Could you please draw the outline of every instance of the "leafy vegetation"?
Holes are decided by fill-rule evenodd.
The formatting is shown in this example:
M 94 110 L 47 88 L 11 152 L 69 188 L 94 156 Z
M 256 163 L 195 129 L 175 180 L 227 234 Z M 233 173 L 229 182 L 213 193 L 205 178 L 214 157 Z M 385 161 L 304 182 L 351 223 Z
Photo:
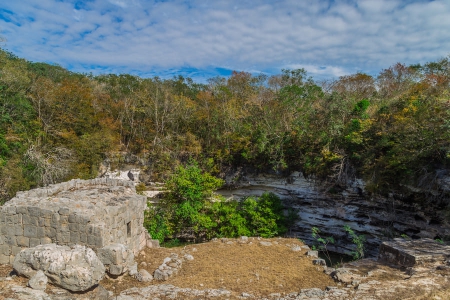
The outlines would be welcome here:
M 312 247 L 313 250 L 321 251 L 325 256 L 328 261 L 328 264 L 332 265 L 331 264 L 332 261 L 330 252 L 328 250 L 328 245 L 330 244 L 334 244 L 335 242 L 334 238 L 332 236 L 328 237 L 322 236 L 321 233 L 320 235 L 321 231 L 320 229 L 316 227 L 311 227 L 312 236 L 316 242 Z
M 364 256 L 365 247 L 364 244 L 366 240 L 364 235 L 357 235 L 348 225 L 344 225 L 344 231 L 348 233 L 350 236 L 356 248 L 356 250 L 352 253 L 354 261 L 355 260 L 362 259 Z
M 217 237 L 261 236 L 267 238 L 284 234 L 287 230 L 287 226 L 291 225 L 294 220 L 289 220 L 284 216 L 281 201 L 275 194 L 265 193 L 260 197 L 249 197 L 239 201 L 226 199 L 213 193 L 221 185 L 223 181 L 206 172 L 202 172 L 196 162 L 192 161 L 185 167 L 179 166 L 175 173 L 165 184 L 166 193 L 157 205 L 149 205 L 144 224 L 153 238 L 159 239 L 161 243 L 168 239 L 190 240 L 195 241 Z
M 448 171 L 450 160 L 450 62 L 448 57 L 422 65 L 407 66 L 400 63 L 381 71 L 376 77 L 361 73 L 343 76 L 330 82 L 316 82 L 303 70 L 282 70 L 280 75 L 269 76 L 235 72 L 228 78 L 212 78 L 204 85 L 180 76 L 165 80 L 158 78 L 142 78 L 126 74 L 107 74 L 96 76 L 73 73 L 59 66 L 26 61 L 0 48 L 0 202 L 8 201 L 18 191 L 75 178 L 90 178 L 98 176 L 100 162 L 114 158 L 119 153 L 133 154 L 146 162 L 145 170 L 153 180 L 168 180 L 179 166 L 195 158 L 199 163 L 199 168 L 215 175 L 223 174 L 226 169 L 243 165 L 264 171 L 286 172 L 298 170 L 321 181 L 326 188 L 344 188 L 349 180 L 359 177 L 365 180 L 369 192 L 384 194 L 399 191 L 406 201 L 433 202 L 443 206 L 448 205 L 448 195 L 436 186 L 440 175 Z M 194 194 L 174 215 L 181 221 L 199 231 L 214 227 L 218 219 L 201 219 L 193 213 L 201 203 Z M 224 233 L 238 230 L 241 219 L 235 218 Z M 410 187 L 420 188 L 422 192 L 408 198 Z M 209 210 L 220 209 L 220 204 L 203 208 Z M 225 211 L 221 211 L 222 218 L 230 222 Z M 248 207 L 254 204 L 248 199 Z

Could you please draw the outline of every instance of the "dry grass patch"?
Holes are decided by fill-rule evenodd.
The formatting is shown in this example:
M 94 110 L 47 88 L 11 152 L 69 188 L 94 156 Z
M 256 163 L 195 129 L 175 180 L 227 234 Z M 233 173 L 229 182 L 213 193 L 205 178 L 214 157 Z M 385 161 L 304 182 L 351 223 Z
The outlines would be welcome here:
M 140 267 L 151 273 L 172 253 L 178 254 L 180 258 L 185 254 L 190 254 L 194 256 L 194 261 L 185 261 L 179 274 L 163 282 L 154 281 L 150 283 L 139 284 L 134 280 L 127 276 L 118 281 L 104 280 L 101 284 L 107 288 L 112 285 L 116 293 L 134 286 L 144 286 L 163 283 L 172 284 L 177 287 L 192 288 L 201 290 L 209 288 L 216 289 L 224 288 L 236 293 L 246 292 L 256 295 L 268 295 L 272 293 L 282 293 L 299 292 L 300 289 L 317 287 L 323 289 L 336 284 L 330 277 L 323 273 L 323 268 L 312 264 L 311 258 L 305 256 L 305 251 L 293 251 L 292 246 L 297 245 L 304 245 L 296 239 L 263 239 L 272 243 L 271 247 L 260 245 L 259 240 L 250 238 L 249 243 L 241 244 L 233 239 L 228 239 L 226 243 L 219 240 L 200 244 L 196 244 L 173 248 L 148 248 L 136 258 Z M 147 267 L 142 267 L 142 262 L 146 262 Z

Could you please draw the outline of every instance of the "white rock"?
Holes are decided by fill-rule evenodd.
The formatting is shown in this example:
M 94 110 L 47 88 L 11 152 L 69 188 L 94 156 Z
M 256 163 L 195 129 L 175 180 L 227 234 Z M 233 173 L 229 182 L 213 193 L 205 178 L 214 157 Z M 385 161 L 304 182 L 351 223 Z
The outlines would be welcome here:
M 19 274 L 29 278 L 33 277 L 40 269 L 47 276 L 51 283 L 55 285 L 71 291 L 84 291 L 99 283 L 103 278 L 105 274 L 105 267 L 94 252 L 93 250 L 84 246 L 76 245 L 71 247 L 65 246 L 58 246 L 55 244 L 46 244 L 22 250 L 15 258 L 13 265 L 14 270 Z
M 189 260 L 187 261 L 191 261 L 195 259 L 194 258 L 193 256 L 189 254 L 185 254 L 184 257 L 184 259 Z

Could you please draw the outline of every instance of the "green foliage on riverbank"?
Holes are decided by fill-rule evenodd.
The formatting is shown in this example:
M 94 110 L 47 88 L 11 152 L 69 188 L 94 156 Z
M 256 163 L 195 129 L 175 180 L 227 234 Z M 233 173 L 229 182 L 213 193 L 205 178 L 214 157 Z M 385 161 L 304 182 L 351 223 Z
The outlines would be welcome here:
M 409 66 L 398 64 L 381 71 L 376 77 L 360 73 L 343 76 L 330 82 L 317 82 L 309 78 L 305 70 L 282 70 L 281 74 L 273 76 L 253 75 L 243 72 L 235 72 L 228 78 L 211 78 L 207 84 L 198 84 L 188 78 L 178 77 L 171 79 L 145 78 L 124 74 L 120 75 L 108 74 L 97 76 L 73 73 L 59 66 L 29 62 L 0 49 L 0 201 L 6 201 L 18 191 L 75 178 L 91 178 L 97 176 L 100 162 L 119 153 L 132 153 L 147 162 L 146 171 L 153 180 L 167 180 L 176 169 L 192 158 L 198 160 L 200 168 L 218 176 L 231 167 L 246 166 L 263 171 L 287 172 L 300 169 L 307 176 L 313 176 L 327 187 L 344 187 L 349 180 L 357 176 L 366 180 L 368 191 L 383 194 L 409 186 L 418 187 L 425 191 L 434 189 L 442 170 L 449 170 L 450 159 L 450 62 L 448 57 L 422 65 Z M 441 201 L 445 194 L 428 193 L 428 200 Z

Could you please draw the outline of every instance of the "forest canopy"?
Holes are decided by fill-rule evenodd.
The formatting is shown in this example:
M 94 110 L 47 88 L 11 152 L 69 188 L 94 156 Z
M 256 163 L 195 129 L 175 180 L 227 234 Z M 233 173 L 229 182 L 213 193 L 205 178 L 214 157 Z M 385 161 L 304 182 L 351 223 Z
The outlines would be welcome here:
M 334 186 L 345 186 L 349 179 L 359 177 L 366 181 L 368 191 L 383 194 L 406 185 L 432 189 L 439 174 L 450 168 L 450 62 L 448 57 L 421 65 L 406 65 L 398 63 L 381 71 L 377 77 L 362 73 L 344 76 L 332 81 L 316 82 L 303 69 L 282 71 L 277 76 L 255 75 L 244 72 L 233 72 L 229 78 L 217 77 L 210 79 L 207 84 L 200 84 L 181 76 L 170 79 L 144 78 L 127 74 L 112 74 L 98 75 L 73 73 L 57 65 L 28 61 L 0 49 L 0 203 L 12 198 L 17 191 L 77 178 L 92 178 L 98 176 L 100 162 L 119 153 L 130 153 L 147 162 L 146 171 L 155 180 L 165 180 L 178 166 L 191 159 L 197 160 L 202 168 L 214 175 L 220 175 L 227 167 L 248 166 L 256 170 L 282 173 L 296 170 Z

